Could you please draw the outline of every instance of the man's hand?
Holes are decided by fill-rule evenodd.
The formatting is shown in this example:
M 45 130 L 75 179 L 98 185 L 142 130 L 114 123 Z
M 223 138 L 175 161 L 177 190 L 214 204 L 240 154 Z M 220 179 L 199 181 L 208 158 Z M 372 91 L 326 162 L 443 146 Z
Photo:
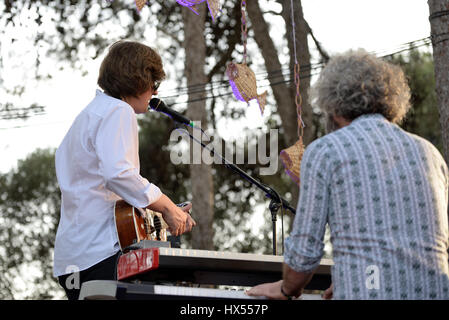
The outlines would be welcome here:
M 277 282 L 262 284 L 254 287 L 247 291 L 246 293 L 251 296 L 264 296 L 270 299 L 282 299 L 284 300 L 288 298 L 281 293 L 281 286 L 285 293 L 289 295 L 293 296 L 297 298 L 301 295 L 303 290 L 313 277 L 314 270 L 306 272 L 297 272 L 290 267 L 285 263 L 283 263 L 283 279 Z
M 187 213 L 186 227 L 186 231 L 184 232 L 188 232 L 192 230 L 192 229 L 196 224 L 196 223 L 192 217 L 191 218 L 190 211 L 192 207 L 192 203 L 189 202 L 186 206 L 181 207 L 181 211 L 182 210 Z
M 270 299 L 287 300 L 287 299 L 281 292 L 281 288 L 283 281 L 284 280 L 280 280 L 280 281 L 270 283 L 266 283 L 258 285 L 250 289 L 245 292 L 248 296 L 264 296 Z
M 190 232 L 196 223 L 193 219 L 188 212 L 192 207 L 191 203 L 186 206 L 181 208 L 177 206 L 172 207 L 168 210 L 162 213 L 165 221 L 169 227 L 168 229 L 173 236 L 178 236 L 186 232 Z
M 323 296 L 322 294 L 323 299 L 324 299 L 328 300 L 333 298 L 333 284 L 331 284 L 331 286 L 323 292 Z
M 150 208 L 148 209 L 162 213 L 162 217 L 167 224 L 168 225 L 168 229 L 172 235 L 177 236 L 190 231 L 197 224 L 188 212 L 192 207 L 191 203 L 181 208 L 174 204 L 167 196 L 163 195 L 156 201 L 147 207 Z

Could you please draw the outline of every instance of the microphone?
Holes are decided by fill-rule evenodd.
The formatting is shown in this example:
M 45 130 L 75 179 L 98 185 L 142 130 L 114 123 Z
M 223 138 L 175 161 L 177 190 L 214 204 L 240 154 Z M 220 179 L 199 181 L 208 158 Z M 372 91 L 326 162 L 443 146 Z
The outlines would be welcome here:
M 169 116 L 174 120 L 180 123 L 185 124 L 193 128 L 194 126 L 194 122 L 189 119 L 176 111 L 166 106 L 166 105 L 163 101 L 158 98 L 152 98 L 149 103 L 149 110 L 150 108 L 156 111 L 161 112 Z

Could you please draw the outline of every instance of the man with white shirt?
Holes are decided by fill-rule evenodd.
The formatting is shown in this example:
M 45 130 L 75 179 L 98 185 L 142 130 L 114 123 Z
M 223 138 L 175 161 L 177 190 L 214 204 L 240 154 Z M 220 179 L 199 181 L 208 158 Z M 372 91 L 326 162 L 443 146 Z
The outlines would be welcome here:
M 114 205 L 116 201 L 122 199 L 136 208 L 147 208 L 162 213 L 172 235 L 176 236 L 190 231 L 196 223 L 188 213 L 191 204 L 181 209 L 177 206 L 153 184 L 139 174 L 140 170 L 138 151 L 138 134 L 136 114 L 145 113 L 148 109 L 148 102 L 156 92 L 160 82 L 165 76 L 160 56 L 150 47 L 136 42 L 120 41 L 111 46 L 100 68 L 98 84 L 104 91 L 97 90 L 96 96 L 77 117 L 56 152 L 55 162 L 57 179 L 61 190 L 61 216 L 56 236 L 54 256 L 54 273 L 70 300 L 78 298 L 81 284 L 86 281 L 95 280 L 116 280 L 116 265 L 120 250 L 114 220 Z M 73 282 L 75 276 L 77 281 Z

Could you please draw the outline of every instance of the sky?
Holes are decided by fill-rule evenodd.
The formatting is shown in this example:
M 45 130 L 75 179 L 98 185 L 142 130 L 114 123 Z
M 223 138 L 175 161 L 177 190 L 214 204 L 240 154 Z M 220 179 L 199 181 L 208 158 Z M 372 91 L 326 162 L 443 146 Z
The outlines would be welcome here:
M 381 52 L 392 52 L 402 44 L 430 36 L 429 12 L 427 1 L 419 0 L 379 0 L 375 1 L 363 0 L 302 0 L 304 14 L 316 37 L 330 54 L 357 48 L 364 48 L 368 51 Z M 6 172 L 14 167 L 19 160 L 38 148 L 57 148 L 76 116 L 94 96 L 99 65 L 103 56 L 95 60 L 86 60 L 87 68 L 90 72 L 84 77 L 77 71 L 53 71 L 51 80 L 30 85 L 24 95 L 15 99 L 17 105 L 22 106 L 36 102 L 46 107 L 45 115 L 35 116 L 25 121 L 19 120 L 0 120 L 0 172 Z M 6 45 L 0 45 L 0 53 L 3 59 L 3 67 L 0 71 L 5 84 L 26 82 L 27 68 L 31 68 L 35 54 L 32 50 L 27 52 L 24 58 L 17 62 Z M 30 30 L 25 27 L 8 31 L 14 34 L 25 47 L 29 47 L 30 39 Z M 176 88 L 175 81 L 166 81 L 159 89 L 159 96 Z M 259 112 L 256 105 L 251 105 L 246 114 L 247 118 L 253 118 Z M 276 17 L 270 16 L 270 22 L 276 25 Z M 279 12 L 280 7 L 273 5 L 269 8 Z M 261 5 L 267 5 L 268 0 L 260 0 Z M 271 34 L 276 35 L 276 28 L 272 27 Z M 56 63 L 47 66 L 53 69 Z M 248 39 L 249 44 L 253 39 Z

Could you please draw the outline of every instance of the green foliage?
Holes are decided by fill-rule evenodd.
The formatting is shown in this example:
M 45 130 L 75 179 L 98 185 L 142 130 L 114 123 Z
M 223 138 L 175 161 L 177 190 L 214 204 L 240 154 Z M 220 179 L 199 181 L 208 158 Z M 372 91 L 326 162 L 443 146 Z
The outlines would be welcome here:
M 34 69 L 27 74 L 40 82 L 50 77 L 53 71 L 46 68 L 50 59 L 54 63 L 56 69 L 78 70 L 82 75 L 87 72 L 85 62 L 102 54 L 110 44 L 119 39 L 134 39 L 156 45 L 158 36 L 172 40 L 167 49 L 161 52 L 169 73 L 181 75 L 183 64 L 174 62 L 180 61 L 182 38 L 181 6 L 174 1 L 157 0 L 143 10 L 142 15 L 137 14 L 133 2 L 118 0 L 110 1 L 98 0 L 73 0 L 50 1 L 25 0 L 0 2 L 0 37 L 17 28 L 28 28 L 27 39 L 31 39 L 35 62 Z M 52 277 L 52 269 L 54 238 L 59 218 L 60 199 L 54 169 L 52 150 L 39 150 L 18 163 L 18 168 L 0 177 L 1 240 L 0 253 L 1 265 L 0 298 L 50 298 L 53 293 L 58 294 L 62 291 Z M 221 165 L 214 165 L 216 198 L 216 227 L 223 231 L 216 234 L 217 249 L 235 248 L 239 251 L 250 252 L 268 238 L 245 237 L 242 241 L 229 241 L 243 232 L 249 232 L 251 226 L 243 222 L 249 221 L 254 204 L 264 199 L 259 190 L 240 182 L 240 178 Z M 169 160 L 170 147 L 168 141 L 169 134 L 172 130 L 171 121 L 153 114 L 141 121 L 140 148 L 141 174 L 158 186 L 177 203 L 189 199 L 189 167 L 185 165 L 174 166 Z M 223 80 L 226 63 L 232 60 L 240 60 L 242 48 L 235 45 L 241 41 L 240 15 L 240 5 L 234 1 L 226 0 L 223 4 L 223 11 L 219 23 L 212 23 L 209 14 L 206 21 L 207 43 L 207 76 L 210 81 Z M 223 96 L 221 88 L 227 86 L 226 80 L 221 87 L 211 89 L 211 94 L 219 97 L 211 101 L 211 117 L 214 121 L 214 104 L 227 106 L 222 116 L 232 115 L 238 117 L 239 110 L 227 102 L 234 101 L 229 90 Z M 27 279 L 26 290 L 22 293 L 16 282 L 20 278 Z M 37 277 L 29 277 L 24 274 L 32 266 L 37 272 Z M 258 166 L 252 165 L 242 167 L 252 175 Z M 11 95 L 25 90 L 27 84 L 21 84 Z M 12 39 L 7 45 L 14 53 L 16 40 Z M 176 93 L 177 97 L 187 97 L 187 89 Z M 180 76 L 175 78 L 181 86 L 184 77 Z M 0 110 L 9 112 L 9 108 L 0 106 Z M 156 27 L 158 34 L 153 32 L 152 27 Z M 22 58 L 27 58 L 27 51 Z
M 401 126 L 406 130 L 422 137 L 428 140 L 438 148 L 441 153 L 443 153 L 443 147 L 441 135 L 441 128 L 439 118 L 439 113 L 437 104 L 435 86 L 434 65 L 431 53 L 419 51 L 415 49 L 410 51 L 407 55 L 399 55 L 391 57 L 391 62 L 400 65 L 403 69 L 408 79 L 412 94 L 411 99 L 412 107 Z
M 42 0 L 0 1 L 0 37 L 6 48 L 5 57 L 9 55 L 17 59 L 26 60 L 35 55 L 34 68 L 27 69 L 27 81 L 35 80 L 44 81 L 51 78 L 56 69 L 74 71 L 84 75 L 93 70 L 88 70 L 88 62 L 102 55 L 113 42 L 122 39 L 130 39 L 139 41 L 158 48 L 169 73 L 182 75 L 183 64 L 173 63 L 182 59 L 183 26 L 181 12 L 184 8 L 175 1 L 153 0 L 138 14 L 134 2 L 121 0 L 62 0 L 58 1 Z M 209 13 L 206 18 L 206 32 L 210 35 L 206 38 L 207 52 L 206 71 L 209 82 L 215 75 L 223 80 L 226 63 L 242 55 L 242 47 L 235 45 L 241 42 L 240 13 L 240 3 L 230 0 L 223 0 L 219 23 L 213 23 Z M 0 94 L 5 90 L 5 101 L 0 102 L 0 112 L 4 116 L 25 118 L 33 113 L 37 114 L 43 111 L 45 107 L 34 105 L 18 108 L 16 104 L 8 101 L 12 96 L 26 92 L 28 83 L 20 82 L 13 88 L 5 88 L 1 86 L 6 75 L 0 74 Z M 26 45 L 33 50 L 24 50 L 19 35 L 10 39 L 8 33 L 14 33 L 15 28 L 24 28 L 28 29 L 26 41 L 31 41 Z M 182 86 L 183 77 L 178 76 L 175 80 Z M 6 63 L 0 55 L 0 67 Z M 55 66 L 53 70 L 47 68 L 49 62 Z M 167 46 L 167 39 L 171 40 Z M 206 6 L 206 2 L 200 5 Z
M 56 295 L 62 296 L 61 289 L 52 276 L 53 248 L 56 229 L 59 219 L 60 197 L 54 170 L 54 150 L 37 150 L 24 159 L 19 161 L 16 169 L 0 176 L 0 280 L 0 299 L 23 298 L 50 298 Z M 39 49 L 36 60 L 35 79 L 45 78 L 48 71 L 39 69 L 40 59 L 53 59 L 70 63 L 71 68 L 82 69 L 84 56 L 97 57 L 109 45 L 119 38 L 135 38 L 144 41 L 154 39 L 144 39 L 150 25 L 156 26 L 161 33 L 174 40 L 164 60 L 171 63 L 175 71 L 179 71 L 175 65 L 179 52 L 182 30 L 180 7 L 175 1 L 155 1 L 158 5 L 150 6 L 152 20 L 145 21 L 136 13 L 132 2 L 115 0 L 111 3 L 102 0 L 64 1 L 47 1 L 23 0 L 0 3 L 0 25 L 22 26 L 19 16 L 29 10 L 28 23 L 34 21 L 37 32 L 34 39 L 34 47 Z M 221 164 L 213 164 L 215 206 L 214 210 L 215 246 L 217 250 L 245 252 L 271 253 L 271 218 L 268 208 L 268 201 L 262 191 L 245 181 Z M 170 120 L 155 113 L 151 113 L 140 120 L 140 158 L 142 175 L 157 185 L 177 203 L 190 199 L 189 184 L 190 174 L 188 165 L 173 165 L 170 160 L 170 152 L 173 147 L 169 142 L 169 136 L 174 128 Z M 413 51 L 409 56 L 395 56 L 392 61 L 403 66 L 410 81 L 413 108 L 402 127 L 421 136 L 432 142 L 441 150 L 442 146 L 434 86 L 433 64 L 431 54 Z M 241 48 L 235 44 L 240 41 L 240 20 L 231 18 L 239 13 L 239 3 L 228 0 L 223 2 L 223 15 L 218 23 L 212 24 L 209 17 L 205 28 L 211 36 L 207 38 L 208 80 L 224 80 L 225 64 L 231 60 L 238 60 Z M 238 165 L 246 172 L 273 187 L 288 200 L 295 199 L 290 193 L 292 182 L 284 173 L 280 164 L 277 174 L 270 176 L 258 176 L 259 164 Z M 215 124 L 215 117 L 239 118 L 242 112 L 232 106 L 233 97 L 212 89 L 210 95 L 217 96 L 209 105 L 212 128 Z M 257 234 L 253 234 L 253 215 L 256 210 L 262 210 L 262 227 Z M 54 16 L 53 26 L 54 32 L 48 33 L 41 31 L 49 28 L 43 16 Z M 119 24 L 122 29 L 120 34 L 111 33 L 109 29 Z M 214 105 L 226 105 L 221 114 L 215 114 Z M 266 126 L 276 128 L 279 122 L 271 119 Z M 286 147 L 282 137 L 282 127 L 280 137 L 279 151 Z M 286 213 L 284 225 L 289 226 L 292 216 Z M 19 279 L 25 282 L 25 288 L 20 288 Z M 176 95 L 187 95 L 185 90 Z M 278 215 L 278 228 L 282 221 Z M 189 242 L 189 235 L 185 235 L 185 241 Z
M 2 213 L 0 227 L 0 274 L 2 275 L 0 283 L 0 299 L 24 298 L 40 299 L 51 298 L 56 293 L 61 292 L 52 275 L 53 249 L 56 230 L 59 219 L 60 201 L 60 194 L 56 179 L 54 165 L 54 150 L 47 149 L 43 150 L 38 149 L 26 158 L 18 161 L 17 168 L 4 175 L 0 175 L 0 209 Z
M 215 234 L 214 243 L 216 250 L 225 251 L 271 253 L 271 217 L 268 207 L 269 202 L 262 191 L 245 180 L 222 164 L 213 163 L 214 187 L 214 224 Z M 181 202 L 191 200 L 190 185 L 190 173 L 188 164 L 173 164 L 170 159 L 170 153 L 174 149 L 175 142 L 169 142 L 170 135 L 175 128 L 172 121 L 166 117 L 154 112 L 149 112 L 139 123 L 140 130 L 139 135 L 140 144 L 139 148 L 141 167 L 141 174 L 155 184 L 175 202 Z M 279 162 L 277 174 L 269 176 L 259 176 L 258 171 L 262 164 L 236 164 L 248 174 L 264 183 L 273 187 L 282 195 L 287 198 L 291 197 L 288 193 L 292 182 L 282 171 L 282 166 Z M 263 223 L 263 230 L 255 234 L 252 221 L 254 212 L 264 210 Z M 190 243 L 190 233 L 182 236 L 182 243 Z M 244 152 L 247 159 L 249 143 L 246 143 Z M 285 147 L 281 136 L 279 149 Z M 289 226 L 288 214 L 284 225 Z M 193 208 L 193 214 L 202 214 Z M 269 134 L 265 134 L 267 141 L 269 141 Z M 189 140 L 191 149 L 194 143 Z
M 145 118 L 139 121 L 139 154 L 141 166 L 141 174 L 151 182 L 159 186 L 164 193 L 168 196 L 176 203 L 184 202 L 187 195 L 187 184 L 189 177 L 189 169 L 187 165 L 174 166 L 170 160 L 170 152 L 168 143 L 171 132 L 174 128 L 170 119 L 155 112 L 150 112 Z

